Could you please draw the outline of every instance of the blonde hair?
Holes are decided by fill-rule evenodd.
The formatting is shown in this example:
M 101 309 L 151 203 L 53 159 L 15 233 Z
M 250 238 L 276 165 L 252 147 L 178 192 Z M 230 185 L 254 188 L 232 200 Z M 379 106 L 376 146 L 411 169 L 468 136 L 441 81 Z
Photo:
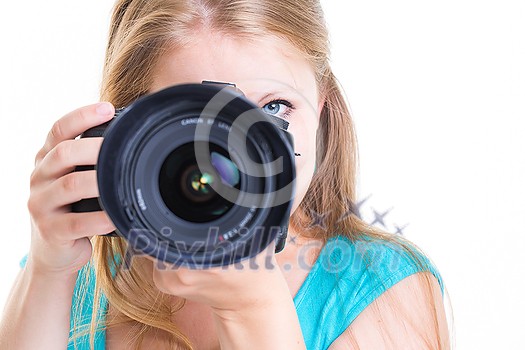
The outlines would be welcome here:
M 197 30 L 210 29 L 218 33 L 248 39 L 263 35 L 272 35 L 286 40 L 302 54 L 314 70 L 319 91 L 324 100 L 317 137 L 317 169 L 304 199 L 291 217 L 290 225 L 310 238 L 326 240 L 335 235 L 344 235 L 354 241 L 363 236 L 389 242 L 408 252 L 421 267 L 425 264 L 418 257 L 419 248 L 401 237 L 372 227 L 355 215 L 345 216 L 349 209 L 348 204 L 357 202 L 356 187 L 358 160 L 358 145 L 353 123 L 347 102 L 329 64 L 329 39 L 322 9 L 319 0 L 118 0 L 114 6 L 101 88 L 101 100 L 110 101 L 117 107 L 125 106 L 148 92 L 152 84 L 152 72 L 159 57 L 173 46 L 183 47 Z M 160 329 L 168 334 L 172 345 L 184 349 L 192 349 L 189 339 L 171 322 L 171 315 L 183 306 L 171 307 L 169 297 L 160 292 L 144 272 L 145 264 L 136 258 L 130 269 L 118 269 L 116 257 L 125 257 L 126 243 L 122 238 L 99 237 L 93 237 L 94 250 L 92 264 L 96 272 L 96 282 L 93 315 L 89 330 L 81 329 L 79 320 L 74 320 L 74 339 L 83 334 L 90 333 L 92 347 L 94 333 L 98 329 L 132 321 L 137 329 L 133 342 L 139 346 L 145 333 Z M 103 296 L 118 313 L 119 319 L 108 319 L 105 325 L 98 321 L 101 314 L 99 303 Z M 326 213 L 325 228 L 312 227 L 312 213 Z M 424 339 L 430 349 L 449 349 L 442 339 Z M 420 274 L 428 290 L 431 295 L 429 274 Z M 435 334 L 439 334 L 437 316 L 434 311 Z M 338 186 L 325 186 L 335 182 Z

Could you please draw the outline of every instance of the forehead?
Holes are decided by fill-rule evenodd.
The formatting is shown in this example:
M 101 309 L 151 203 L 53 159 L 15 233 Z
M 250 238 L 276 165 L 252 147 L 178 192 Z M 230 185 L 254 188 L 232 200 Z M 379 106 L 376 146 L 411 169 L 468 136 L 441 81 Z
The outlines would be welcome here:
M 153 83 L 149 92 L 153 92 L 172 85 L 182 83 L 199 83 L 203 80 L 209 80 L 235 83 L 244 93 L 262 93 L 268 90 L 279 90 L 289 88 L 309 97 L 315 96 L 317 90 L 314 72 L 310 65 L 293 46 L 285 41 L 273 36 L 262 37 L 255 40 L 241 39 L 229 36 L 203 32 L 194 34 L 190 44 L 183 47 L 173 47 L 166 51 L 159 59 L 153 73 Z

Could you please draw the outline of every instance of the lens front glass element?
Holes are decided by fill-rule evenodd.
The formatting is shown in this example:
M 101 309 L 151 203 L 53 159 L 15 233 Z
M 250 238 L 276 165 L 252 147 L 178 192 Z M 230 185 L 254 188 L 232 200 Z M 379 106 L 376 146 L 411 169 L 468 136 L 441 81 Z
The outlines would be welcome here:
M 203 169 L 198 166 L 195 155 L 195 142 L 190 142 L 183 145 L 170 153 L 161 167 L 159 178 L 159 188 L 163 201 L 173 214 L 189 222 L 201 223 L 213 221 L 225 214 L 235 205 L 221 196 L 212 188 L 228 187 L 240 189 L 240 173 L 237 167 L 224 149 L 213 143 L 209 143 L 211 165 L 210 169 Z

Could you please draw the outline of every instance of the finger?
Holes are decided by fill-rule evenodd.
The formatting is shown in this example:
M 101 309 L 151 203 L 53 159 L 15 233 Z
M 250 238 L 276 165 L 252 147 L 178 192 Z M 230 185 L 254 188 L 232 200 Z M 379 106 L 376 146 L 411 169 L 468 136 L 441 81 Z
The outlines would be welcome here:
M 50 186 L 47 186 L 39 193 L 35 195 L 41 199 L 45 198 L 47 207 L 53 210 L 87 198 L 95 198 L 99 196 L 96 174 L 95 170 L 88 171 L 74 172 L 66 175 L 54 181 Z
M 52 149 L 61 142 L 67 140 L 72 140 L 85 131 L 90 128 L 104 123 L 111 119 L 115 112 L 113 105 L 108 102 L 99 103 L 79 108 L 67 114 L 55 122 L 48 134 L 44 145 L 37 155 L 35 161 L 37 163 Z
M 82 238 L 97 235 L 101 235 L 109 233 L 115 230 L 115 227 L 107 215 L 104 211 L 94 211 L 96 212 L 76 213 L 65 213 L 53 216 L 44 222 L 39 223 L 39 230 L 42 237 L 46 240 L 56 242 L 70 242 Z
M 72 172 L 76 166 L 83 165 L 92 165 L 96 164 L 101 145 L 103 141 L 102 137 L 84 138 L 76 140 L 71 140 L 63 141 L 51 150 L 37 166 L 38 176 L 38 180 L 45 181 L 54 180 Z
M 44 218 L 50 215 L 54 215 L 58 212 L 62 213 L 70 211 L 70 207 L 65 207 L 84 198 L 94 198 L 99 196 L 96 175 L 96 171 L 73 172 L 56 180 L 52 183 L 39 189 L 33 190 L 28 201 L 28 208 L 32 216 L 36 218 Z

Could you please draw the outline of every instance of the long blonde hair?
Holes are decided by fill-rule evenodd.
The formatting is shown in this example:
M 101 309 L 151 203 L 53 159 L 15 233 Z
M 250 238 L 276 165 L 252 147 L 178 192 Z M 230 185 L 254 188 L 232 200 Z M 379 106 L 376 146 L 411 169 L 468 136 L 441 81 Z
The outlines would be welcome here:
M 423 265 L 418 256 L 416 246 L 400 237 L 371 226 L 355 215 L 345 216 L 349 209 L 348 204 L 357 202 L 356 183 L 358 168 L 358 145 L 353 123 L 346 100 L 329 64 L 330 53 L 328 32 L 319 0 L 118 0 L 114 6 L 101 88 L 101 100 L 110 101 L 116 106 L 125 106 L 148 92 L 152 84 L 152 71 L 159 57 L 173 46 L 183 47 L 198 29 L 210 29 L 217 33 L 230 34 L 244 38 L 251 38 L 263 35 L 272 35 L 285 39 L 303 54 L 314 70 L 319 91 L 324 100 L 317 137 L 316 172 L 303 201 L 291 217 L 290 224 L 305 236 L 325 241 L 336 234 L 343 235 L 354 241 L 362 235 L 392 243 L 408 252 L 418 264 Z M 124 257 L 127 243 L 121 238 L 93 237 L 94 250 L 92 264 L 96 273 L 96 282 L 93 315 L 89 330 L 74 327 L 73 338 L 89 331 L 93 347 L 93 335 L 97 329 L 131 321 L 137 328 L 133 342 L 139 346 L 144 335 L 153 330 L 162 330 L 169 335 L 171 344 L 182 349 L 192 349 L 189 339 L 171 322 L 172 314 L 183 305 L 174 308 L 170 303 L 169 297 L 158 290 L 144 272 L 145 266 L 136 258 L 130 269 L 117 269 L 116 278 L 113 271 L 118 264 L 116 257 Z M 119 318 L 110 320 L 104 325 L 98 321 L 101 311 L 99 304 L 100 298 L 107 298 L 108 303 L 119 313 Z M 325 228 L 311 227 L 312 213 L 326 213 Z M 449 349 L 448 345 L 439 339 L 424 339 L 431 349 Z M 428 274 L 421 274 L 429 293 L 432 293 Z M 439 334 L 437 316 L 434 311 L 435 334 Z M 80 320 L 74 320 L 75 325 L 81 324 Z M 338 186 L 325 186 L 335 182 Z

